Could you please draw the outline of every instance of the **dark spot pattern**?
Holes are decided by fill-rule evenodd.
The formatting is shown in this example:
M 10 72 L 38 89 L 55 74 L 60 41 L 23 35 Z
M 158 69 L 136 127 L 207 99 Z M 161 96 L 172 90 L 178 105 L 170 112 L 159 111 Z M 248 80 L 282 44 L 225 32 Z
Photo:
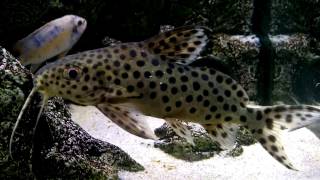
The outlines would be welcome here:
M 175 106 L 178 108 L 182 106 L 182 102 L 180 101 L 176 101 Z
M 186 92 L 188 88 L 187 87 L 186 85 L 182 85 L 181 87 L 181 91 L 184 92 Z
M 170 77 L 169 80 L 170 85 L 171 84 L 175 84 L 176 82 L 176 81 L 175 77 Z
M 136 79 L 138 79 L 140 76 L 140 72 L 138 71 L 134 71 L 133 73 L 133 77 Z
M 189 103 L 193 101 L 193 96 L 192 95 L 188 95 L 186 98 L 186 102 L 188 102 Z
M 269 135 L 268 138 L 268 140 L 274 143 L 275 141 L 276 143 L 276 139 L 275 136 L 271 135 Z
M 208 107 L 210 104 L 209 100 L 205 100 L 203 103 L 203 105 L 204 107 Z
M 223 102 L 224 100 L 225 99 L 221 96 L 218 96 L 217 99 L 218 102 Z
M 156 87 L 156 83 L 153 81 L 152 80 L 149 84 L 149 88 L 154 89 Z
M 160 64 L 158 59 L 152 59 L 151 63 L 155 66 L 158 66 Z
M 150 96 L 151 99 L 155 99 L 157 95 L 156 92 L 152 92 L 151 91 Z
M 226 123 L 227 122 L 232 120 L 232 117 L 228 116 L 226 116 L 225 119 Z
M 128 86 L 127 87 L 127 91 L 129 92 L 133 92 L 134 90 L 134 86 L 130 85 Z
M 205 116 L 205 120 L 210 120 L 212 117 L 213 116 L 209 114 Z
M 169 106 L 168 105 L 165 109 L 166 112 L 170 112 L 172 108 Z
M 210 109 L 211 112 L 215 112 L 219 109 L 215 106 L 211 106 Z
M 220 75 L 219 74 L 216 78 L 216 80 L 218 83 L 222 83 L 223 81 L 223 77 Z
M 274 145 L 272 145 L 271 148 L 272 151 L 277 152 L 278 152 L 278 148 Z
M 193 89 L 196 91 L 200 89 L 200 84 L 197 82 L 193 82 Z
M 164 103 L 168 103 L 169 101 L 169 97 L 167 96 L 162 96 L 162 100 Z
M 178 90 L 176 87 L 172 87 L 174 88 L 171 88 L 171 92 L 173 95 L 177 94 Z
M 247 117 L 242 115 L 240 117 L 240 121 L 242 122 L 246 122 L 247 121 Z
M 139 62 L 138 60 L 136 64 L 138 65 L 136 66 L 142 67 L 146 64 L 145 63 L 143 60 L 139 60 Z
M 189 111 L 192 115 L 193 114 L 196 112 L 196 108 L 192 107 L 192 109 L 191 107 Z
M 266 142 L 267 142 L 265 138 L 260 138 L 259 141 L 262 145 L 266 144 Z
M 256 116 L 256 120 L 258 121 L 262 120 L 263 116 L 262 117 L 262 112 L 258 110 Z
M 136 57 L 137 55 L 136 51 L 134 50 L 130 50 L 130 52 L 129 53 L 132 58 Z
M 237 110 L 237 106 L 233 105 L 231 105 L 231 110 L 232 112 L 236 112 Z
M 267 128 L 272 130 L 273 128 L 273 120 L 271 118 L 267 118 L 266 120 L 266 124 Z
M 161 85 L 160 83 L 160 88 L 162 91 L 166 91 L 168 87 L 168 85 L 164 83 L 162 83 Z

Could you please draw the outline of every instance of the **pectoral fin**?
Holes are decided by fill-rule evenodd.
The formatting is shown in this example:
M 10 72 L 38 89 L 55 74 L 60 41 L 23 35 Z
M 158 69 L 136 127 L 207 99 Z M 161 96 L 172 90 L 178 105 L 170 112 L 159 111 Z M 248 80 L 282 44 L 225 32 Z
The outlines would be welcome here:
M 153 131 L 149 127 L 146 122 L 144 122 L 142 118 L 140 118 L 135 113 L 128 111 L 125 109 L 121 107 L 109 104 L 101 104 L 97 105 L 98 109 L 112 121 L 122 128 L 130 133 L 143 138 L 148 139 L 158 139 L 155 135 Z

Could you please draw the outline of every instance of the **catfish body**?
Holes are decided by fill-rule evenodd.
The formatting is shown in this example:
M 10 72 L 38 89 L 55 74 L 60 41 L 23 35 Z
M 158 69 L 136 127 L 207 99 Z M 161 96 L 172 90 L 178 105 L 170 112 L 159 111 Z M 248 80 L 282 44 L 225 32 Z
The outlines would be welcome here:
M 42 67 L 37 73 L 34 80 L 35 89 L 40 92 L 46 97 L 59 96 L 81 105 L 94 105 L 110 119 L 124 129 L 131 133 L 144 138 L 156 139 L 155 135 L 145 122 L 139 119 L 138 113 L 150 116 L 161 118 L 167 121 L 177 134 L 187 139 L 189 143 L 194 144 L 189 130 L 183 122 L 193 122 L 202 125 L 213 140 L 218 141 L 221 146 L 227 148 L 234 145 L 237 129 L 241 126 L 248 128 L 267 151 L 278 161 L 290 169 L 295 169 L 287 158 L 278 133 L 282 129 L 293 130 L 320 120 L 320 110 L 310 106 L 288 106 L 250 107 L 247 103 L 249 99 L 245 91 L 237 82 L 227 75 L 216 70 L 204 67 L 200 68 L 189 66 L 191 62 L 196 60 L 208 43 L 207 29 L 203 27 L 183 27 L 159 35 L 142 42 L 134 43 L 124 43 L 99 49 L 87 51 L 65 57 L 58 61 Z

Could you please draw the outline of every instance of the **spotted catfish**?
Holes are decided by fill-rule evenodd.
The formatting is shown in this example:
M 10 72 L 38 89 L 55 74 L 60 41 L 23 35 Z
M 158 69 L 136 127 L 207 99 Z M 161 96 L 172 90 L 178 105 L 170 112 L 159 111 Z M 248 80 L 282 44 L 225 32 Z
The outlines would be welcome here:
M 34 78 L 34 88 L 21 112 L 16 124 L 17 125 L 21 116 L 33 93 L 38 91 L 44 95 L 44 103 L 48 97 L 59 96 L 81 105 L 93 105 L 118 125 L 129 132 L 143 138 L 157 139 L 152 130 L 136 115 L 140 114 L 165 119 L 177 134 L 187 139 L 189 143 L 194 144 L 189 130 L 183 122 L 193 122 L 202 125 L 214 141 L 219 142 L 222 147 L 229 147 L 234 145 L 236 132 L 240 125 L 251 130 L 254 136 L 273 157 L 289 169 L 294 169 L 285 153 L 278 133 L 283 129 L 292 130 L 308 125 L 319 120 L 320 116 L 320 109 L 309 106 L 290 106 L 286 105 L 262 107 L 251 107 L 247 105 L 249 99 L 243 88 L 229 76 L 214 69 L 194 67 L 187 65 L 199 57 L 200 53 L 205 50 L 209 41 L 207 28 L 201 27 L 183 27 L 156 36 L 143 42 L 118 44 L 104 48 L 83 52 L 65 57 L 60 61 L 47 65 L 40 69 Z

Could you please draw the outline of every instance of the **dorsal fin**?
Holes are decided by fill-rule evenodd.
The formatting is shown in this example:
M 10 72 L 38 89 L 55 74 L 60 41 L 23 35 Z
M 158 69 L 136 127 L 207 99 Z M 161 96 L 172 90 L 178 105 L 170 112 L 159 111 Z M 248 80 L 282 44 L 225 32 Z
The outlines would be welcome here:
M 186 65 L 191 63 L 199 57 L 201 52 L 206 49 L 209 43 L 209 36 L 210 31 L 208 28 L 201 26 L 185 26 L 183 27 L 177 28 L 171 31 L 165 32 L 151 38 L 145 41 L 145 48 L 149 50 L 153 54 L 157 55 L 163 60 L 168 60 L 177 63 Z

